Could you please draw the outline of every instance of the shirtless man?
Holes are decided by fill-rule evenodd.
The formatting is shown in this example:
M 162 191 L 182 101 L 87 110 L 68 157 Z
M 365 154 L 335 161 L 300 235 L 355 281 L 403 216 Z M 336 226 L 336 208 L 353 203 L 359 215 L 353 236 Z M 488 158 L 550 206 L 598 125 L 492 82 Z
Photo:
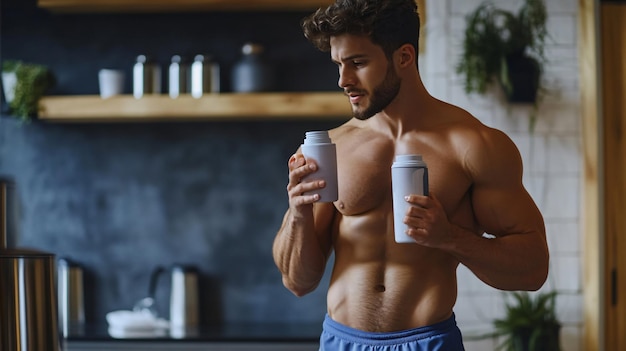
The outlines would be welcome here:
M 340 71 L 338 84 L 349 98 L 354 118 L 329 133 L 337 148 L 339 199 L 333 203 L 320 203 L 317 196 L 303 193 L 325 187 L 323 181 L 299 181 L 316 170 L 317 164 L 304 158 L 299 150 L 289 159 L 288 208 L 274 242 L 273 254 L 285 286 L 298 297 L 317 288 L 333 249 L 335 258 L 327 296 L 327 311 L 320 342 L 321 350 L 463 350 L 461 335 L 454 319 L 453 308 L 457 295 L 456 269 L 461 262 L 486 284 L 501 290 L 538 290 L 547 278 L 549 256 L 542 216 L 522 184 L 522 161 L 515 144 L 503 133 L 484 125 L 464 110 L 436 99 L 426 91 L 417 68 L 419 21 L 414 0 L 337 0 L 326 9 L 320 9 L 302 22 L 305 36 L 321 50 L 328 52 Z M 397 244 L 394 239 L 391 181 L 391 165 L 396 154 L 421 154 L 429 168 L 430 196 L 407 196 L 410 206 L 403 221 L 415 243 Z

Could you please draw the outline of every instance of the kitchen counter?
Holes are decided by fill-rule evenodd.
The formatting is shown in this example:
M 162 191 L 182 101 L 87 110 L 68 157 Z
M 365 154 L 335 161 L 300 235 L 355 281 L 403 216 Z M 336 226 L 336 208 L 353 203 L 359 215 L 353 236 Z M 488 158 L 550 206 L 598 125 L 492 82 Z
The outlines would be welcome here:
M 308 324 L 296 323 L 286 324 L 266 323 L 235 323 L 216 326 L 209 326 L 192 329 L 178 330 L 166 330 L 162 333 L 117 335 L 109 333 L 107 325 L 89 325 L 79 328 L 71 328 L 65 343 L 65 350 L 70 351 L 129 350 L 137 351 L 178 350 L 231 350 L 235 351 L 252 350 L 265 350 L 316 351 L 319 346 L 319 336 L 321 332 L 321 322 Z
M 322 322 L 318 323 L 235 323 L 213 326 L 206 326 L 193 329 L 179 330 L 165 330 L 164 334 L 155 333 L 151 335 L 129 334 L 124 336 L 110 335 L 106 324 L 98 325 L 88 325 L 83 327 L 70 329 L 67 340 L 75 341 L 150 340 L 197 341 L 318 341 L 321 332 Z

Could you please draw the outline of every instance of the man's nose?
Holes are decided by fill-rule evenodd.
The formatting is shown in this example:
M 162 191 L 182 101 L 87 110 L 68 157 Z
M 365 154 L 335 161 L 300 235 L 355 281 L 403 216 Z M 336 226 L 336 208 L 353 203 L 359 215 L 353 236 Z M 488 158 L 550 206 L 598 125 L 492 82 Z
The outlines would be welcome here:
M 354 75 L 348 72 L 344 69 L 340 69 L 339 74 L 338 86 L 341 88 L 344 88 L 349 86 L 353 86 L 355 81 L 354 76 Z

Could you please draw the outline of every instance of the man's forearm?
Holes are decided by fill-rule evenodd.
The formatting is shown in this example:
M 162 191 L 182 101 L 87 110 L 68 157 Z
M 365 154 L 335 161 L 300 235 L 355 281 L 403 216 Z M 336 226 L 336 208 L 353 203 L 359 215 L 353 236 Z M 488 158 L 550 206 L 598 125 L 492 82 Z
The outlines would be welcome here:
M 537 290 L 542 286 L 547 277 L 549 261 L 549 253 L 543 236 L 538 232 L 533 232 L 518 234 L 509 234 L 505 236 L 493 238 L 486 238 L 457 227 L 457 239 L 447 250 L 453 254 L 478 277 L 484 282 L 495 288 L 503 290 Z
M 297 222 L 289 212 L 285 216 L 283 223 L 275 239 L 273 247 L 273 254 L 275 262 L 283 277 L 283 285 L 298 296 L 302 296 L 310 292 L 316 288 L 324 273 L 327 258 L 314 231 L 312 220 L 300 219 Z

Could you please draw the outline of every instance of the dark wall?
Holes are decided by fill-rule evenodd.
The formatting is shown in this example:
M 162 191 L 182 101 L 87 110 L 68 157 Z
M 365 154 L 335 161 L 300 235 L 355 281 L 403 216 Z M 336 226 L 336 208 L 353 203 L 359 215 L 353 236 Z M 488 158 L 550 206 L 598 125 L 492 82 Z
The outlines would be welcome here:
M 70 258 L 83 265 L 86 273 L 87 318 L 89 322 L 103 323 L 106 312 L 128 308 L 147 294 L 149 274 L 155 266 L 182 263 L 198 265 L 203 277 L 202 292 L 205 322 L 321 321 L 325 310 L 326 278 L 317 291 L 303 298 L 296 298 L 284 288 L 271 256 L 272 242 L 286 208 L 287 160 L 301 142 L 306 130 L 330 128 L 342 122 L 303 121 L 299 122 L 211 122 L 123 124 L 54 124 L 37 121 L 25 124 L 4 113 L 0 120 L 0 173 L 14 178 L 17 184 L 18 212 L 16 236 L 20 246 L 37 248 Z M 173 54 L 212 53 L 220 60 L 225 91 L 229 89 L 229 69 L 238 58 L 240 45 L 249 40 L 263 43 L 267 49 L 267 56 L 277 69 L 277 91 L 336 90 L 336 72 L 326 53 L 319 53 L 303 38 L 299 26 L 303 13 L 221 13 L 122 15 L 53 15 L 35 8 L 33 4 L 3 0 L 1 19 L 1 59 L 16 59 L 48 65 L 58 79 L 52 94 L 97 94 L 97 71 L 104 66 L 125 69 L 128 73 L 137 54 L 150 53 L 165 67 Z M 163 278 L 157 289 L 158 308 L 167 318 L 168 280 Z
M 265 47 L 264 55 L 276 69 L 276 91 L 338 90 L 336 67 L 330 62 L 329 54 L 317 51 L 303 36 L 299 24 L 301 20 L 307 13 L 281 12 L 264 12 L 254 13 L 232 12 L 215 13 L 105 14 L 52 15 L 48 12 L 34 8 L 11 7 L 11 0 L 4 0 L 0 3 L 8 2 L 2 12 L 2 59 L 20 59 L 30 62 L 47 64 L 57 76 L 57 84 L 52 94 L 98 94 L 97 71 L 101 68 L 114 68 L 126 70 L 127 76 L 127 93 L 131 92 L 131 69 L 137 55 L 146 54 L 154 58 L 165 69 L 174 54 L 186 55 L 189 59 L 200 53 L 213 55 L 220 64 L 224 91 L 230 91 L 230 72 L 233 65 L 240 57 L 242 45 L 249 41 L 260 43 Z

